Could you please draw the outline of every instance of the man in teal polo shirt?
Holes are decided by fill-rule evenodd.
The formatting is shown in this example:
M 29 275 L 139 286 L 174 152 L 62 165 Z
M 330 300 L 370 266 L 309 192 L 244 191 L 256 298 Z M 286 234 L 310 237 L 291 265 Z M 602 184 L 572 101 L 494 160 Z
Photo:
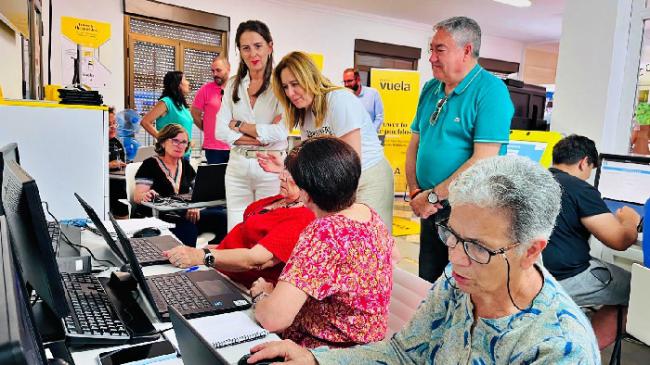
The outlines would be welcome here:
M 452 17 L 433 26 L 435 33 L 430 45 L 430 60 L 434 78 L 425 84 L 420 96 L 416 114 L 411 127 L 413 133 L 407 150 L 406 165 L 406 174 L 410 198 L 410 205 L 414 213 L 421 218 L 419 266 L 419 276 L 433 283 L 441 274 L 448 262 L 447 248 L 439 238 L 435 224 L 447 218 L 450 209 L 446 203 L 450 183 L 463 171 L 479 160 L 499 154 L 504 154 L 509 138 L 510 125 L 514 110 L 507 88 L 502 81 L 485 70 L 477 62 L 480 47 L 481 33 L 479 25 L 472 19 L 464 17 Z

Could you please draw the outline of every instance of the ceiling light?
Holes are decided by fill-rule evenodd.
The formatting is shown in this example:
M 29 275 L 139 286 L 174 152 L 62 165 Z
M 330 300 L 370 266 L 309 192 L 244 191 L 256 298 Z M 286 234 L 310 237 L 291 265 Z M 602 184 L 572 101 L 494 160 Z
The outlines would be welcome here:
M 532 5 L 531 0 L 494 0 L 494 1 L 505 4 L 517 7 L 529 7 Z

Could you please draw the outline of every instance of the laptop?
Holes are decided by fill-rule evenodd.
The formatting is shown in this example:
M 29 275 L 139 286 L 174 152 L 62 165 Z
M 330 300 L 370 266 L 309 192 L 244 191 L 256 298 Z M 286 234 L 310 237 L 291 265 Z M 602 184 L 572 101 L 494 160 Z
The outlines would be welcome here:
M 126 255 L 132 273 L 151 304 L 159 319 L 169 322 L 169 305 L 176 306 L 184 317 L 198 317 L 229 312 L 246 309 L 252 305 L 246 300 L 235 286 L 215 270 L 202 270 L 189 272 L 183 271 L 167 274 L 145 277 L 139 265 L 130 241 L 110 212 L 109 217 L 114 227 L 118 237 L 118 241 Z
M 635 263 L 632 265 L 631 274 L 631 285 L 629 303 L 626 326 L 626 332 L 647 344 L 650 344 L 650 316 L 647 315 L 650 304 L 650 291 L 647 290 L 650 285 L 650 269 Z
M 206 202 L 226 199 L 225 198 L 225 175 L 227 164 L 223 163 L 224 164 L 199 165 L 195 179 L 194 187 L 192 192 L 187 194 L 180 194 L 175 196 L 175 197 L 184 201 L 193 202 Z
M 150 157 L 152 157 L 156 155 L 154 146 L 143 146 L 145 147 L 140 147 L 136 152 L 136 154 L 133 159 L 132 162 L 141 162 L 145 160 Z
M 169 306 L 170 317 L 180 351 L 183 363 L 195 365 L 230 365 L 217 351 L 214 347 L 210 345 L 182 315 L 174 306 Z
M 594 186 L 600 191 L 602 197 L 609 209 L 613 212 L 624 206 L 632 208 L 642 217 L 644 216 L 644 207 L 645 203 L 650 197 L 650 157 L 646 156 L 612 155 L 614 154 L 601 154 L 599 158 L 600 163 L 596 173 Z
M 149 266 L 154 265 L 169 264 L 168 258 L 163 255 L 162 252 L 184 244 L 171 235 L 164 235 L 160 236 L 143 238 L 131 238 L 130 241 L 138 263 L 142 266 Z M 99 233 L 104 239 L 116 256 L 124 263 L 128 263 L 124 251 L 118 246 L 93 208 L 76 193 L 75 196 L 97 229 Z

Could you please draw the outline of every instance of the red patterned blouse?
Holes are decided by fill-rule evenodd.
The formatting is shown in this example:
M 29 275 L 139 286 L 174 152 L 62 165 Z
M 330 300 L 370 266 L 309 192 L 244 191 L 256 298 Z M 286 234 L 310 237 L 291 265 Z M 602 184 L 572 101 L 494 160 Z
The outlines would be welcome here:
M 316 219 L 302 233 L 279 279 L 295 286 L 308 294 L 308 298 L 294 320 L 293 324 L 283 332 L 283 337 L 290 339 L 303 346 L 313 348 L 324 345 L 331 347 L 347 347 L 359 344 L 383 340 L 387 327 L 388 311 L 392 285 L 392 252 L 394 241 L 379 216 L 371 208 L 371 219 L 366 222 L 358 222 L 339 214 Z

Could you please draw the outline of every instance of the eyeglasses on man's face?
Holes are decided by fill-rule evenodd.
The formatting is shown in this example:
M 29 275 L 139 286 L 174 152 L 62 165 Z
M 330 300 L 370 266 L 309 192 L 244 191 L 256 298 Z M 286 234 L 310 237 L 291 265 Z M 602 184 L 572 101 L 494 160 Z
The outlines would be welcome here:
M 435 111 L 431 114 L 430 121 L 428 122 L 432 125 L 434 125 L 437 121 L 442 110 L 446 103 L 448 99 L 448 96 L 445 96 L 437 102 Z
M 497 250 L 492 250 L 488 248 L 476 241 L 468 239 L 464 239 L 444 223 L 436 223 L 438 234 L 443 243 L 450 248 L 455 248 L 461 242 L 465 252 L 470 259 L 480 264 L 488 264 L 490 261 L 492 256 L 503 254 L 509 250 L 519 245 L 519 243 L 515 243 L 501 248 Z

